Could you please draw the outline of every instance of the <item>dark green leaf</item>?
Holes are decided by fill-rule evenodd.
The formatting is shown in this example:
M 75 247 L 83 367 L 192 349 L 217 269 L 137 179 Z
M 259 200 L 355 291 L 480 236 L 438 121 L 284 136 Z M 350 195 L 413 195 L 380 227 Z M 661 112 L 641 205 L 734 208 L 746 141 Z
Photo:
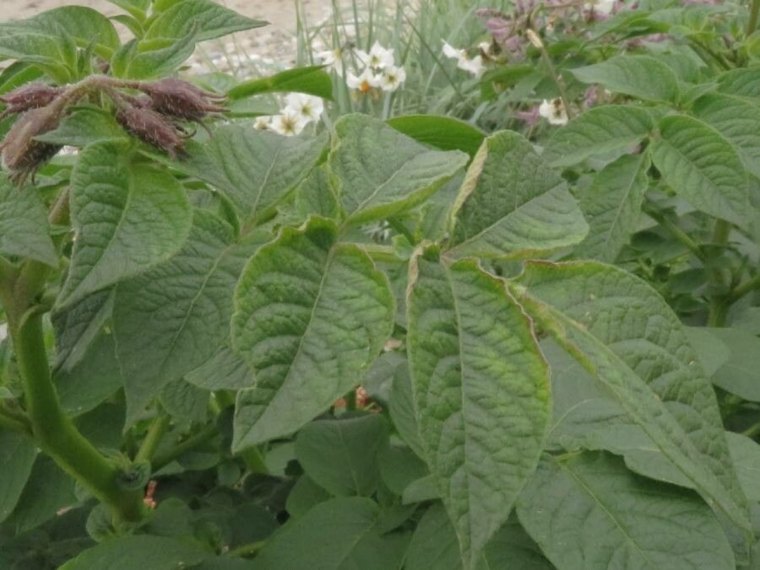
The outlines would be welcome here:
M 286 92 L 294 92 L 310 94 L 328 100 L 332 100 L 332 80 L 329 74 L 325 72 L 322 66 L 314 66 L 289 69 L 268 77 L 249 80 L 235 86 L 226 93 L 232 101 L 265 93 Z
M 35 137 L 37 140 L 59 145 L 70 145 L 80 147 L 101 141 L 127 138 L 127 134 L 116 122 L 112 115 L 100 110 L 92 108 L 82 108 L 65 117 L 56 129 Z
M 22 188 L 15 187 L 8 180 L 4 173 L 0 173 L 0 254 L 7 256 L 15 256 L 37 260 L 54 267 L 58 265 L 58 257 L 50 237 L 46 211 L 34 187 L 29 186 Z
M 423 201 L 435 192 L 467 162 L 469 156 L 457 151 L 440 151 L 432 150 L 395 130 L 381 121 L 362 115 L 350 115 L 341 118 L 335 125 L 336 136 L 328 163 L 330 171 L 337 177 L 338 195 L 351 221 L 355 223 L 388 217 L 409 209 Z
M 245 269 L 237 288 L 232 333 L 233 347 L 254 368 L 256 387 L 239 393 L 236 410 L 233 448 L 238 449 L 292 433 L 331 405 L 360 381 L 364 370 L 380 351 L 391 330 L 395 308 L 387 278 L 375 268 L 367 254 L 354 245 L 336 243 L 337 231 L 333 223 L 315 217 L 301 229 L 284 228 L 278 240 L 260 248 Z
M 544 163 L 527 140 L 514 132 L 504 131 L 488 137 L 470 166 L 454 207 L 455 224 L 452 233 L 450 251 L 455 256 L 475 255 L 485 257 L 512 258 L 538 255 L 579 243 L 588 232 L 588 227 L 574 198 L 569 192 L 563 179 Z
M 410 269 L 408 352 L 420 434 L 425 450 L 425 456 L 456 530 L 465 568 L 474 568 L 484 546 L 506 520 L 515 498 L 538 462 L 549 420 L 548 369 L 538 349 L 531 323 L 506 291 L 502 281 L 485 273 L 471 260 L 459 261 L 448 267 L 425 258 L 429 253 L 415 257 Z
M 33 442 L 28 436 L 8 431 L 0 431 L 0 463 L 3 467 L 0 471 L 0 522 L 4 521 L 14 510 L 30 475 L 37 456 L 37 451 Z
M 71 204 L 72 224 L 76 234 L 69 273 L 58 300 L 59 308 L 69 305 L 91 293 L 135 275 L 169 258 L 184 242 L 190 229 L 191 215 L 190 205 L 183 189 L 169 173 L 152 165 L 135 161 L 126 146 L 114 143 L 102 142 L 88 147 L 82 151 L 71 178 L 72 191 Z
M 606 570 L 610 568 L 645 570 L 689 570 L 707 568 L 718 570 L 734 570 L 736 566 L 731 548 L 716 518 L 707 506 L 691 493 L 636 477 L 626 470 L 621 461 L 609 455 L 586 453 L 564 457 L 545 457 L 535 477 L 529 482 L 519 500 L 517 509 L 520 520 L 558 570 Z
M 79 556 L 63 565 L 60 570 L 93 570 L 97 568 L 112 570 L 132 570 L 139 568 L 154 570 L 174 570 L 191 567 L 214 555 L 197 543 L 189 540 L 147 535 L 128 535 L 108 540 L 83 552 Z
M 617 56 L 600 63 L 571 70 L 577 79 L 585 83 L 598 83 L 611 91 L 628 95 L 646 100 L 655 101 L 675 102 L 679 95 L 678 79 L 668 65 L 650 56 L 625 54 Z
M 387 443 L 388 431 L 386 423 L 381 416 L 370 414 L 364 416 L 333 420 L 322 420 L 310 423 L 299 431 L 295 444 L 296 456 L 308 477 L 334 495 L 339 496 L 371 496 L 376 490 L 379 478 L 378 455 L 381 448 Z
M 388 119 L 387 124 L 402 133 L 420 142 L 441 150 L 457 150 L 467 153 L 470 157 L 474 157 L 485 138 L 485 133 L 470 124 L 458 119 L 450 117 L 427 115 L 405 115 Z
M 247 18 L 210 0 L 183 0 L 162 11 L 146 31 L 145 39 L 164 38 L 183 38 L 195 31 L 197 41 L 204 41 L 227 35 L 231 33 L 264 26 L 268 22 Z

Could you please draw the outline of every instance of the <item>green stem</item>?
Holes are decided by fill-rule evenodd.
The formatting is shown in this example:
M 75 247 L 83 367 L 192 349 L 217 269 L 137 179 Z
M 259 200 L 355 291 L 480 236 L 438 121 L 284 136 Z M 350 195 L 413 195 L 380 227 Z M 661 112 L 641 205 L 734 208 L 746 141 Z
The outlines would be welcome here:
M 24 386 L 26 406 L 34 437 L 38 445 L 55 460 L 60 467 L 76 479 L 98 499 L 112 508 L 117 519 L 128 521 L 141 520 L 144 510 L 141 490 L 125 490 L 119 484 L 120 470 L 100 453 L 76 428 L 68 416 L 62 411 L 51 377 L 43 336 L 42 315 L 31 310 L 22 320 L 19 327 L 12 334 L 19 370 Z
M 667 216 L 656 210 L 656 208 L 650 205 L 645 205 L 643 209 L 645 213 L 653 219 L 673 237 L 683 245 L 693 254 L 699 259 L 704 262 L 706 258 L 704 253 L 698 243 L 694 240 Z
M 150 462 L 156 451 L 164 434 L 170 423 L 170 419 L 168 415 L 159 410 L 158 415 L 149 426 L 147 433 L 138 451 L 135 456 L 135 462 Z
M 760 274 L 739 285 L 730 293 L 730 298 L 732 304 L 736 302 L 749 293 L 759 288 L 760 288 Z
M 752 0 L 749 18 L 747 26 L 746 35 L 749 36 L 756 30 L 758 22 L 758 18 L 760 14 L 760 0 Z
M 218 432 L 215 424 L 211 423 L 202 429 L 181 442 L 171 449 L 161 454 L 155 456 L 151 463 L 153 472 L 158 471 L 185 453 L 207 442 L 215 436 Z
M 241 451 L 240 456 L 246 465 L 247 468 L 251 473 L 269 475 L 269 470 L 266 465 L 264 456 L 258 446 L 254 446 Z

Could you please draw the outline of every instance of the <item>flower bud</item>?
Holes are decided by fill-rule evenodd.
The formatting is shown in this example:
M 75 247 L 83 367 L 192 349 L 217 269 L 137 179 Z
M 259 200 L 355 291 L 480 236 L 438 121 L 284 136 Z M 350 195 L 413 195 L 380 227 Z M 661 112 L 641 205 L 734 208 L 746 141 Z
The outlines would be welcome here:
M 223 112 L 225 108 L 217 104 L 224 100 L 224 96 L 202 90 L 188 82 L 173 78 L 167 78 L 150 83 L 142 83 L 139 88 L 151 98 L 151 106 L 155 111 L 169 116 L 191 121 L 201 121 L 208 113 Z
M 63 114 L 65 107 L 54 103 L 44 107 L 28 110 L 18 118 L 11 128 L 0 146 L 3 165 L 10 171 L 10 179 L 17 184 L 22 184 L 28 175 L 32 174 L 44 163 L 51 158 L 60 150 L 61 146 L 35 140 L 35 137 L 53 130 L 57 127 Z
M 29 110 L 47 106 L 64 90 L 61 88 L 41 83 L 32 83 L 20 87 L 0 96 L 0 100 L 7 106 L 1 116 L 17 113 L 21 113 Z
M 126 104 L 119 109 L 116 115 L 117 121 L 130 133 L 144 141 L 168 153 L 172 158 L 176 159 L 178 154 L 184 153 L 184 140 L 178 130 L 163 116 L 152 109 Z

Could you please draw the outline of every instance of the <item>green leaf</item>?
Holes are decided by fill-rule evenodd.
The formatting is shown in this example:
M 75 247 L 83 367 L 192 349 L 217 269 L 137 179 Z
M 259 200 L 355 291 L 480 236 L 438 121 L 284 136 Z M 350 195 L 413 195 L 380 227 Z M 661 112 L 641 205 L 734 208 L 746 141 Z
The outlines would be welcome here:
M 707 506 L 692 494 L 636 477 L 625 469 L 621 461 L 605 454 L 585 453 L 562 457 L 545 456 L 535 476 L 527 485 L 518 502 L 517 511 L 521 522 L 546 555 L 559 570 L 606 570 L 610 568 L 645 570 L 691 570 L 698 568 L 721 570 L 734 570 L 736 566 L 730 546 L 716 518 Z
M 382 481 L 391 492 L 402 497 L 405 490 L 410 484 L 429 474 L 426 464 L 408 447 L 389 443 L 381 452 L 379 456 L 379 468 Z
M 677 317 L 666 304 L 648 285 L 622 270 L 591 261 L 565 264 L 529 263 L 516 291 L 520 303 L 530 315 L 600 382 L 636 425 L 640 426 L 675 467 L 691 480 L 699 493 L 743 529 L 749 528 L 745 501 L 732 468 L 714 393 L 700 368 L 699 362 Z
M 93 48 L 95 53 L 107 60 L 120 45 L 118 33 L 109 19 L 93 8 L 82 6 L 62 6 L 41 13 L 31 18 L 13 23 L 42 34 L 59 35 L 63 34 L 73 39 L 79 48 Z
M 332 498 L 332 496 L 322 487 L 318 485 L 306 475 L 302 475 L 297 481 L 288 495 L 286 503 L 286 510 L 291 517 L 298 517 L 302 516 L 315 506 Z
M 474 157 L 485 138 L 485 133 L 471 124 L 455 118 L 442 116 L 424 115 L 406 115 L 392 118 L 386 121 L 389 126 L 421 143 L 431 146 L 440 150 L 457 150 L 467 153 L 470 157 Z
M 119 357 L 124 373 L 129 423 L 139 415 L 145 405 L 168 383 L 179 379 L 211 358 L 229 336 L 229 321 L 232 314 L 232 291 L 246 261 L 245 251 L 233 244 L 233 233 L 229 225 L 208 212 L 197 209 L 191 232 L 181 250 L 169 260 L 128 281 L 121 282 L 117 287 L 114 301 L 113 322 Z
M 405 558 L 405 570 L 462 570 L 462 563 L 457 543 L 456 534 L 444 507 L 441 503 L 437 503 L 428 508 L 416 527 Z
M 303 182 L 297 188 L 295 199 L 295 207 L 302 219 L 307 219 L 311 214 L 329 218 L 336 218 L 340 216 L 340 207 L 333 186 L 326 168 L 322 165 L 313 169 Z
M 4 521 L 14 510 L 30 475 L 37 456 L 37 451 L 33 442 L 28 436 L 8 431 L 0 431 L 0 464 L 4 467 L 0 471 L 0 522 Z
M 117 77 L 135 79 L 147 79 L 158 78 L 173 72 L 195 52 L 196 36 L 191 29 L 188 34 L 179 38 L 157 38 L 149 40 L 133 40 L 125 44 L 114 55 L 111 61 L 112 73 Z
M 196 386 L 210 391 L 219 390 L 236 390 L 252 387 L 254 383 L 253 374 L 247 363 L 226 344 L 218 350 L 214 355 L 202 365 L 186 374 L 185 380 Z
M 561 177 L 545 165 L 527 140 L 514 132 L 504 131 L 488 137 L 470 166 L 454 207 L 454 221 L 449 254 L 460 257 L 472 255 L 484 257 L 511 258 L 540 255 L 578 243 L 585 237 L 588 227 L 575 200 Z
M 513 515 L 491 540 L 485 548 L 483 559 L 477 570 L 497 570 L 505 568 L 513 568 L 521 570 L 555 570 L 554 566 L 545 558 L 539 547 L 526 532 L 517 519 L 517 517 Z
M 112 311 L 112 290 L 103 290 L 88 296 L 63 311 L 52 312 L 51 319 L 56 337 L 56 351 L 55 368 L 69 370 L 83 358 L 91 344 L 101 331 L 111 317 Z
M 620 251 L 629 241 L 631 236 L 638 228 L 642 204 L 649 182 L 647 174 L 650 164 L 649 155 L 626 155 L 609 164 L 595 175 L 592 186 L 580 194 L 580 205 L 590 229 L 586 238 L 578 248 L 581 256 L 587 258 L 610 262 L 614 261 Z
M 85 354 L 68 367 L 62 367 L 54 372 L 54 379 L 62 408 L 70 415 L 77 416 L 94 408 L 124 386 L 124 379 L 120 365 L 116 355 L 116 345 L 112 334 L 103 332 L 93 338 L 87 346 Z
M 391 419 L 400 436 L 414 451 L 420 458 L 425 456 L 424 447 L 419 432 L 418 423 L 414 406 L 414 399 L 413 388 L 407 362 L 396 368 L 393 376 L 389 406 Z
M 660 125 L 661 138 L 653 142 L 651 149 L 653 162 L 667 183 L 693 206 L 706 213 L 746 227 L 749 204 L 747 175 L 737 153 L 731 145 L 719 132 L 697 119 L 683 115 L 671 115 L 661 120 Z
M 332 222 L 315 217 L 299 230 L 284 228 L 278 240 L 260 248 L 244 270 L 236 291 L 232 330 L 233 348 L 254 368 L 256 387 L 239 393 L 236 410 L 233 449 L 238 449 L 292 433 L 320 413 L 356 385 L 391 333 L 395 308 L 387 278 L 376 269 L 367 254 L 355 245 L 336 243 L 337 231 Z
M 150 164 L 137 161 L 126 146 L 109 142 L 103 142 L 84 148 L 71 175 L 72 196 L 71 201 L 72 224 L 76 235 L 69 273 L 57 302 L 59 309 L 80 300 L 89 294 L 137 274 L 167 259 L 181 247 L 187 237 L 191 223 L 191 209 L 183 188 L 169 173 Z
M 427 259 L 429 252 L 415 257 L 410 269 L 408 352 L 420 434 L 426 453 L 426 459 L 456 529 L 465 568 L 473 568 L 484 546 L 507 518 L 515 498 L 538 462 L 549 419 L 548 369 L 539 351 L 530 322 L 519 307 L 507 293 L 502 281 L 485 273 L 471 260 L 462 260 L 448 267 Z
M 704 327 L 687 327 L 685 330 L 691 344 L 698 356 L 707 377 L 711 378 L 715 373 L 719 369 L 728 361 L 731 355 L 731 349 L 721 340 L 711 333 L 712 328 Z
M 760 338 L 749 332 L 734 328 L 706 328 L 703 330 L 713 338 L 715 342 L 725 345 L 729 350 L 727 361 L 720 366 L 711 377 L 713 384 L 746 400 L 753 402 L 760 402 Z
M 160 392 L 160 401 L 162 406 L 177 422 L 181 422 L 186 425 L 201 423 L 206 420 L 206 414 L 209 403 L 209 392 L 180 379 L 171 381 L 163 386 Z
M 7 518 L 4 524 L 6 529 L 10 529 L 17 535 L 37 527 L 57 516 L 57 512 L 64 507 L 70 507 L 78 502 L 74 494 L 75 480 L 59 468 L 49 456 L 39 454 L 37 458 L 21 495 L 11 516 Z
M 255 559 L 257 570 L 272 570 L 318 568 L 334 570 L 387 570 L 399 567 L 403 551 L 392 537 L 381 537 L 377 529 L 379 510 L 374 502 L 365 498 L 337 498 L 319 504 L 304 515 L 285 525 L 281 531 L 268 540 Z
M 606 105 L 593 108 L 568 123 L 565 127 L 558 129 L 548 142 L 542 156 L 551 166 L 571 166 L 593 156 L 628 149 L 641 141 L 655 129 L 655 123 L 652 113 L 648 108 L 618 105 Z
M 376 119 L 363 115 L 349 115 L 340 118 L 335 125 L 336 138 L 328 162 L 329 169 L 337 178 L 338 194 L 351 223 L 356 223 L 388 217 L 409 209 L 423 201 L 435 192 L 467 162 L 469 156 L 460 152 L 431 150 Z
M 67 41 L 58 34 L 42 33 L 23 26 L 15 22 L 0 25 L 0 61 L 7 59 L 12 59 L 32 64 L 44 71 L 59 83 L 66 83 L 72 79 L 71 69 L 76 58 L 76 45 L 71 41 Z
M 739 97 L 715 93 L 703 96 L 695 102 L 693 112 L 698 118 L 717 130 L 730 142 L 738 153 L 746 170 L 756 176 L 760 176 L 760 104 L 752 104 Z
M 760 502 L 760 445 L 750 438 L 740 434 L 730 432 L 726 432 L 729 447 L 735 468 L 742 488 L 748 499 L 753 502 Z
M 675 102 L 679 95 L 678 79 L 668 65 L 650 56 L 625 54 L 617 56 L 600 63 L 571 70 L 574 76 L 583 83 L 597 83 L 611 91 L 628 95 L 650 101 L 656 101 Z
M 153 570 L 173 570 L 184 567 L 191 567 L 214 555 L 196 542 L 167 537 L 144 535 L 128 535 L 105 541 L 83 552 L 62 566 L 60 570 L 90 570 L 97 568 L 112 570 L 133 570 L 138 567 Z
M 111 114 L 98 109 L 90 108 L 81 108 L 66 116 L 61 122 L 56 129 L 35 137 L 35 140 L 60 145 L 69 145 L 82 147 L 101 141 L 127 138 L 126 132 L 120 127 Z
M 58 257 L 49 233 L 49 227 L 47 219 L 47 213 L 34 187 L 28 186 L 23 188 L 19 188 L 11 184 L 4 173 L 0 173 L 0 254 L 7 256 L 15 256 L 33 259 L 54 267 L 58 266 Z
M 191 34 L 195 28 L 196 41 L 204 41 L 227 35 L 236 32 L 264 26 L 268 22 L 247 18 L 210 0 L 182 0 L 159 14 L 147 30 L 145 39 L 162 38 L 181 38 Z
M 268 77 L 252 79 L 241 83 L 227 91 L 227 97 L 232 101 L 265 93 L 288 92 L 305 93 L 332 101 L 332 92 L 333 88 L 331 76 L 324 69 L 322 65 L 289 69 Z
M 371 496 L 376 490 L 379 478 L 378 453 L 388 440 L 388 428 L 383 418 L 377 415 L 371 414 L 363 416 L 332 420 L 322 420 L 310 423 L 299 431 L 295 444 L 296 457 L 309 478 L 332 494 L 338 496 Z
M 292 191 L 316 165 L 323 151 L 326 141 L 324 137 L 286 137 L 272 133 L 256 130 L 246 125 L 228 125 L 215 129 L 209 142 L 203 145 L 187 144 L 188 158 L 175 165 L 184 173 L 195 176 L 222 191 L 233 203 L 245 222 L 255 217 L 263 217 Z
M 736 69 L 725 72 L 718 77 L 718 87 L 719 91 L 732 95 L 746 98 L 758 102 L 760 99 L 760 74 L 757 67 L 749 68 Z

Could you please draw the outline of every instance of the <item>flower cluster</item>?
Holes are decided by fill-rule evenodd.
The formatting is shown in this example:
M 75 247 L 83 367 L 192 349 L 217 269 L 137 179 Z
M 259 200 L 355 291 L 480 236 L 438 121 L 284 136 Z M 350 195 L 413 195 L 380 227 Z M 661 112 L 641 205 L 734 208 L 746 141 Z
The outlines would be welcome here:
M 456 59 L 458 68 L 468 72 L 477 78 L 479 78 L 485 70 L 484 63 L 484 56 L 489 52 L 490 44 L 486 42 L 481 43 L 478 47 L 478 53 L 474 55 L 469 54 L 467 50 L 463 49 L 459 49 L 452 46 L 444 40 L 442 51 L 445 56 L 452 59 Z
M 291 93 L 285 97 L 285 105 L 276 116 L 259 116 L 254 123 L 254 128 L 261 130 L 270 130 L 282 135 L 290 136 L 299 134 L 309 123 L 318 121 L 324 110 L 324 104 L 321 98 L 309 95 L 297 93 Z
M 368 52 L 359 49 L 352 51 L 359 65 L 356 73 L 344 70 L 343 61 L 345 50 L 333 50 L 320 52 L 316 54 L 322 63 L 329 66 L 341 76 L 345 71 L 346 82 L 349 88 L 361 95 L 377 95 L 379 91 L 394 92 L 406 81 L 406 72 L 402 66 L 396 66 L 392 48 L 388 49 L 383 47 L 379 42 L 375 42 Z
M 0 97 L 6 107 L 1 116 L 19 115 L 0 145 L 3 166 L 9 171 L 11 180 L 20 185 L 29 175 L 33 175 L 40 166 L 60 151 L 62 146 L 41 141 L 37 138 L 56 129 L 71 107 L 88 94 L 100 92 L 114 102 L 116 120 L 127 132 L 167 153 L 174 158 L 181 154 L 188 134 L 182 125 L 184 121 L 199 123 L 211 113 L 222 113 L 225 109 L 220 105 L 225 96 L 205 91 L 183 80 L 168 78 L 150 82 L 121 80 L 105 76 L 91 76 L 74 85 L 60 87 L 34 83 L 20 87 Z M 135 97 L 134 90 L 143 94 Z

